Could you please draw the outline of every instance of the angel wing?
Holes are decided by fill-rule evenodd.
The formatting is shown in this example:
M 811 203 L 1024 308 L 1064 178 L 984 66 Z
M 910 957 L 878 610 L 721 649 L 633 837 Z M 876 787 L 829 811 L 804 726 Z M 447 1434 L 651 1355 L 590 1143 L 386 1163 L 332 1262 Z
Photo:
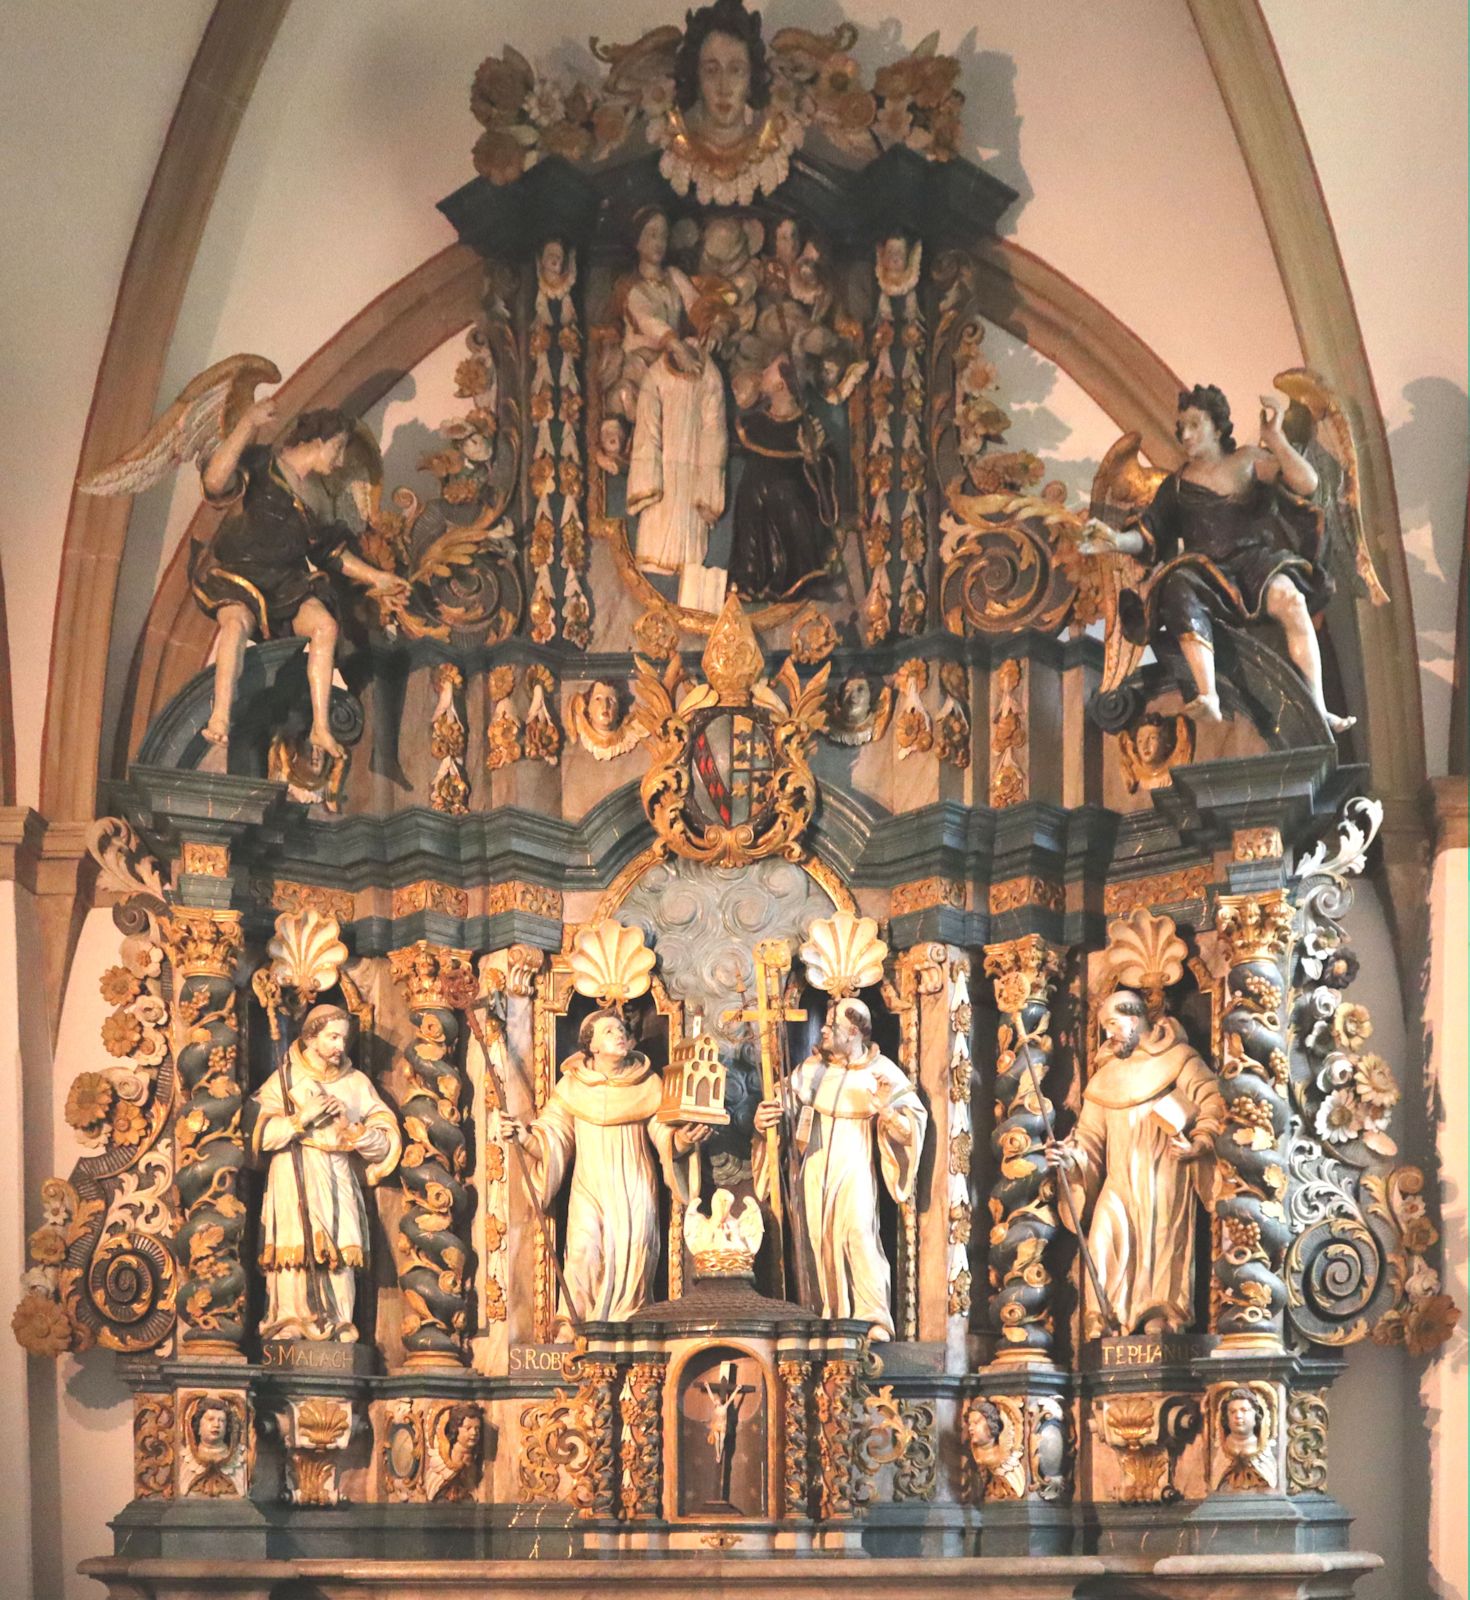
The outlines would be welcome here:
M 1094 478 L 1088 515 L 1118 530 L 1146 510 L 1168 472 L 1147 465 L 1140 456 L 1141 434 L 1134 432 L 1124 435 L 1107 451 Z M 1118 617 L 1119 596 L 1136 585 L 1140 575 L 1140 564 L 1130 556 L 1120 553 L 1092 558 L 1092 577 L 1105 628 L 1105 656 L 1100 692 L 1108 693 L 1118 688 L 1137 667 L 1145 646 L 1131 643 L 1125 636 Z
M 1318 473 L 1318 487 L 1314 499 L 1324 517 L 1324 563 L 1335 578 L 1377 606 L 1390 602 L 1367 547 L 1361 517 L 1356 450 L 1349 421 L 1336 396 L 1318 375 L 1305 367 L 1278 372 L 1272 383 L 1290 401 L 1281 422 L 1288 439 Z
M 82 479 L 77 486 L 84 493 L 105 496 L 140 493 L 159 481 L 166 473 L 187 461 L 207 456 L 253 402 L 255 388 L 262 383 L 279 383 L 282 374 L 273 362 L 255 355 L 238 354 L 217 362 L 190 382 L 139 443 L 113 462 Z

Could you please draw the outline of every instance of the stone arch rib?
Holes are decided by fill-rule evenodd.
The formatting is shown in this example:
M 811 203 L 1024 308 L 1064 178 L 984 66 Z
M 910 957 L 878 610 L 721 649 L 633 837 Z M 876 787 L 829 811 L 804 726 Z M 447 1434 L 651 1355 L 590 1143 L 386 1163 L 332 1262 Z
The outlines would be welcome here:
M 78 477 L 127 449 L 150 425 L 172 335 L 217 187 L 251 95 L 290 0 L 217 0 L 182 90 L 128 251 L 80 450 Z M 41 771 L 41 808 L 48 822 L 83 822 L 94 814 L 100 755 L 100 731 L 112 615 L 132 500 L 90 497 L 74 491 L 68 512 L 53 628 Z

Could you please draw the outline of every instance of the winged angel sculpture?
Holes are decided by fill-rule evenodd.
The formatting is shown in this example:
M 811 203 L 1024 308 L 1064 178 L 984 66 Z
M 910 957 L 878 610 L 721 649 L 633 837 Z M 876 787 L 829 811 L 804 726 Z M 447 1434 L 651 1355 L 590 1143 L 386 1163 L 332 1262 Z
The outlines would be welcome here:
M 404 522 L 381 506 L 382 463 L 377 443 L 364 423 L 333 407 L 304 411 L 278 431 L 276 402 L 254 399 L 256 387 L 281 380 L 274 362 L 244 353 L 217 362 L 190 382 L 137 445 L 78 485 L 91 495 L 137 495 L 186 462 L 198 462 L 205 500 L 227 514 L 211 541 L 194 544 L 189 563 L 190 588 L 199 604 L 218 624 L 213 703 L 202 737 L 216 745 L 228 744 L 233 703 L 247 643 L 291 633 L 305 640 L 311 711 L 308 751 L 324 764 L 346 759 L 328 721 L 340 626 L 339 579 L 357 583 L 374 599 L 382 625 L 417 636 L 449 632 L 416 614 L 415 587 L 429 586 L 473 560 L 481 545 L 500 536 L 490 525 L 500 508 L 488 506 L 470 525 L 454 526 L 427 545 L 407 573 L 387 568 L 407 564 L 386 531 Z M 419 509 L 416 496 L 400 489 L 393 500 L 406 510 Z M 363 549 L 382 557 L 387 566 L 364 559 Z M 357 533 L 343 518 L 355 512 L 361 531 Z
M 1097 560 L 1093 578 L 1107 626 L 1103 694 L 1116 690 L 1132 674 L 1150 640 L 1159 632 L 1174 640 L 1189 668 L 1196 691 L 1185 712 L 1198 721 L 1222 721 L 1214 664 L 1214 624 L 1274 620 L 1282 626 L 1288 651 L 1324 721 L 1335 734 L 1347 731 L 1356 721 L 1326 707 L 1315 623 L 1342 577 L 1355 578 L 1359 592 L 1377 605 L 1388 601 L 1365 543 L 1358 504 L 1356 458 L 1350 428 L 1335 395 L 1308 369 L 1287 369 L 1273 380 L 1289 402 L 1284 412 L 1276 396 L 1262 396 L 1258 446 L 1236 446 L 1227 398 L 1214 386 L 1198 385 L 1179 394 L 1176 434 L 1187 458 L 1180 469 L 1169 474 L 1142 464 L 1137 433 L 1125 436 L 1108 452 L 1094 482 L 1091 513 L 1076 550 Z

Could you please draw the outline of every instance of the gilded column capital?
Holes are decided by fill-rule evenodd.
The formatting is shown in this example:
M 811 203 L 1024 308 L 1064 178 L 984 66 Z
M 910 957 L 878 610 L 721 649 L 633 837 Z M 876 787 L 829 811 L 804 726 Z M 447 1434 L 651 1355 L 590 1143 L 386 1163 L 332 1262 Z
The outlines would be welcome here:
M 469 950 L 439 945 L 422 938 L 411 945 L 389 952 L 391 976 L 403 992 L 411 1008 L 434 1007 L 453 1010 L 463 1005 L 475 993 L 475 975 Z
M 1061 975 L 1065 950 L 1034 933 L 1005 942 L 984 946 L 984 971 L 995 983 L 997 1004 L 1003 1013 L 1015 1013 L 1028 1003 L 1045 1004 Z
M 1253 960 L 1283 961 L 1292 943 L 1295 908 L 1283 888 L 1255 893 L 1219 895 L 1216 904 L 1215 928 L 1230 965 Z
M 179 977 L 233 977 L 243 949 L 243 938 L 240 913 L 232 910 L 177 907 L 170 911 L 163 926 L 170 961 Z

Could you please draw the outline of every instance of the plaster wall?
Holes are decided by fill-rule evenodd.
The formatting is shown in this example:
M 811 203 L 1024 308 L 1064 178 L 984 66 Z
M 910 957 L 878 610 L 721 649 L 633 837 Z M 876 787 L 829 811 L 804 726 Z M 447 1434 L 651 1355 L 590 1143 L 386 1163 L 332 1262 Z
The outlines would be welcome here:
M 1432 936 L 1425 1011 L 1430 1019 L 1426 1111 L 1442 1162 L 1439 1189 L 1444 1257 L 1444 1290 L 1463 1306 L 1470 1291 L 1470 1243 L 1467 1238 L 1467 1158 L 1470 1154 L 1470 1087 L 1464 1065 L 1470 1058 L 1470 972 L 1467 968 L 1465 934 L 1470 924 L 1470 850 L 1445 850 L 1436 862 L 1431 892 Z M 1465 1600 L 1470 1594 L 1470 1549 L 1467 1545 L 1466 1505 L 1470 1498 L 1470 1439 L 1467 1435 L 1470 1389 L 1467 1385 L 1467 1339 L 1463 1325 L 1424 1371 L 1417 1389 L 1423 1425 L 1430 1433 L 1430 1592 L 1439 1600 Z
M 1464 552 L 1467 475 L 1470 471 L 1470 402 L 1467 398 L 1467 153 L 1470 149 L 1465 78 L 1470 13 L 1456 0 L 1424 0 L 1409 9 L 1386 0 L 1358 0 L 1348 7 L 1325 0 L 1262 0 L 1314 159 L 1343 257 L 1388 433 L 1412 591 L 1430 777 L 1447 772 L 1456 593 Z
M 5 487 L 5 517 L 0 537 L 14 674 L 18 801 L 37 804 L 46 676 L 64 529 L 81 439 L 126 254 L 190 62 L 212 7 L 212 0 L 148 0 L 105 11 L 92 0 L 21 0 L 5 7 L 4 93 L 0 97 L 0 193 L 4 198 L 6 242 L 0 256 L 0 367 L 9 377 L 0 388 L 0 481 Z

